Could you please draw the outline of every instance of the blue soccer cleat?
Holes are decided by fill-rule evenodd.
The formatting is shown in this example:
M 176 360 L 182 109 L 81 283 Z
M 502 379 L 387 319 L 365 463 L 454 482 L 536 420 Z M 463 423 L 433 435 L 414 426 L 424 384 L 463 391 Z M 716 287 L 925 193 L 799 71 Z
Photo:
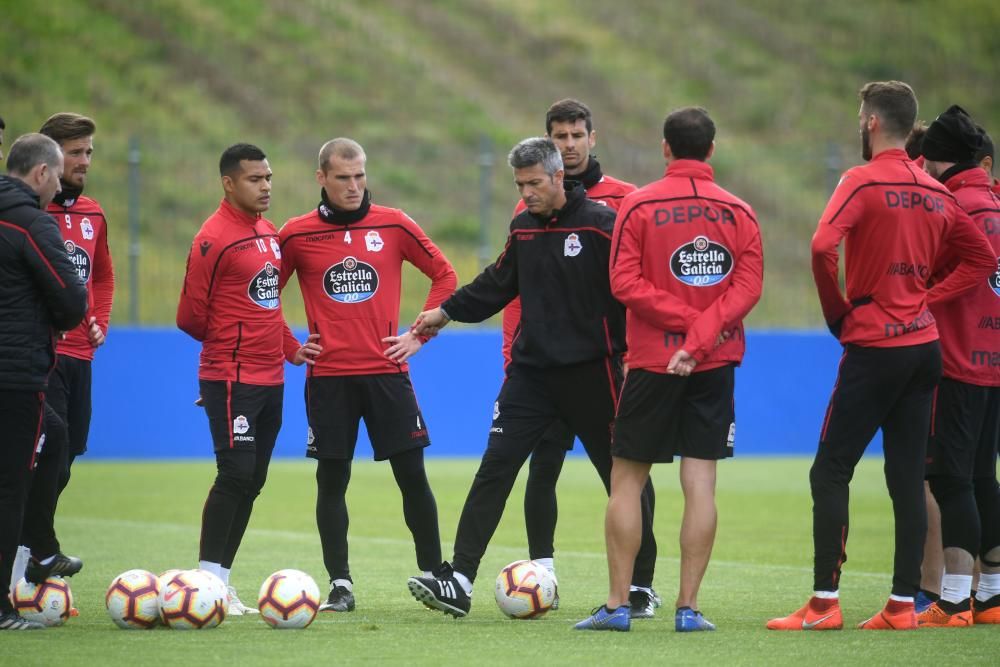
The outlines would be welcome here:
M 676 610 L 675 621 L 675 631 L 681 632 L 714 631 L 717 627 L 705 618 L 700 611 L 693 610 L 689 607 L 684 607 Z
M 575 625 L 575 630 L 596 630 L 619 631 L 626 632 L 630 630 L 630 605 L 622 605 L 611 611 L 604 605 L 594 609 L 591 616 Z

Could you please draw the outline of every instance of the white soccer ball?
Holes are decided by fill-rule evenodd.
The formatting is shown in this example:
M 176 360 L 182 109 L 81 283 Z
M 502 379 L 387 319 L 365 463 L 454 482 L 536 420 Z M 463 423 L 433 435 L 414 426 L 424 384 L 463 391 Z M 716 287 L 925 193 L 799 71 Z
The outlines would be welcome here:
M 132 569 L 121 574 L 113 580 L 106 593 L 105 599 L 107 612 L 115 624 L 124 629 L 151 629 L 160 623 L 159 602 L 160 588 L 158 578 L 153 573 L 140 569 Z
M 499 609 L 508 617 L 518 619 L 536 618 L 546 613 L 552 606 L 556 593 L 556 580 L 550 571 L 543 565 L 537 562 L 528 560 L 522 560 L 511 563 L 502 569 L 496 580 L 495 597 Z
M 165 625 L 175 629 L 205 629 L 217 627 L 225 618 L 229 605 L 227 590 L 221 579 L 206 570 L 187 570 L 172 575 L 159 592 L 160 615 Z
M 293 569 L 284 569 L 271 574 L 263 583 L 259 591 L 258 608 L 262 619 L 272 627 L 278 629 L 295 629 L 308 627 L 316 617 L 320 602 L 320 591 L 315 581 L 307 573 Z
M 43 584 L 34 584 L 23 578 L 18 581 L 11 598 L 14 608 L 23 618 L 41 623 L 47 626 L 56 626 L 61 625 L 70 617 L 73 604 L 73 597 L 68 583 L 59 576 L 51 576 Z

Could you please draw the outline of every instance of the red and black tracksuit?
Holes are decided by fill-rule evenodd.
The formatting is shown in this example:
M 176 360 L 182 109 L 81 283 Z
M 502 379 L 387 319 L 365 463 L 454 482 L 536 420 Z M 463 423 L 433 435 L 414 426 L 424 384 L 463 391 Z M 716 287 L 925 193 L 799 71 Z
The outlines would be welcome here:
M 818 450 L 810 474 L 814 509 L 814 588 L 819 591 L 837 591 L 848 538 L 848 488 L 853 471 L 876 431 L 882 429 L 887 486 L 893 503 L 896 542 L 892 593 L 901 596 L 913 596 L 918 588 L 926 522 L 923 483 L 924 462 L 934 389 L 942 375 L 937 325 L 929 304 L 954 298 L 996 272 L 996 257 L 982 233 L 944 187 L 912 163 L 901 149 L 881 151 L 869 163 L 846 171 L 827 206 L 812 241 L 813 273 L 826 323 L 846 348 L 822 428 Z M 931 275 L 937 260 L 946 251 L 953 251 L 961 260 L 947 277 L 931 286 Z M 841 293 L 838 282 L 838 247 L 843 239 L 845 247 L 846 295 Z
M 66 254 L 88 290 L 88 314 L 81 323 L 69 330 L 57 344 L 57 362 L 46 392 L 46 425 L 48 445 L 41 454 L 28 501 L 31 510 L 25 517 L 23 544 L 27 545 L 36 557 L 44 558 L 61 550 L 53 527 L 57 500 L 70 480 L 70 470 L 75 458 L 86 452 L 92 409 L 91 389 L 92 363 L 96 349 L 89 342 L 90 319 L 95 317 L 98 326 L 107 335 L 114 290 L 114 271 L 107 238 L 107 224 L 104 212 L 98 202 L 65 185 L 46 209 L 55 220 L 61 233 Z
M 981 558 L 989 566 L 1000 566 L 1000 562 L 988 560 L 987 554 L 1000 544 L 1000 490 L 996 475 L 997 446 L 1000 439 L 1000 274 L 999 270 L 984 281 L 979 281 L 973 288 L 950 300 L 933 303 L 930 307 L 938 326 L 943 362 L 943 376 L 933 406 L 926 476 L 941 511 L 943 547 L 957 547 Z M 990 176 L 976 165 L 957 165 L 942 175 L 941 180 L 986 236 L 996 257 L 1000 257 L 1000 196 L 991 191 Z M 943 279 L 958 263 L 959 257 L 951 250 L 938 257 L 934 274 L 935 280 Z
M 216 454 L 218 473 L 206 501 L 202 521 L 200 559 L 230 568 L 244 533 L 256 498 L 264 484 L 282 416 L 284 360 L 293 358 L 299 345 L 282 317 L 279 292 L 282 261 L 277 232 L 269 220 L 246 212 L 223 200 L 215 213 L 207 219 L 193 240 L 176 318 L 178 327 L 203 344 L 199 366 L 200 404 L 206 409 Z
M 430 443 L 409 378 L 407 363 L 395 363 L 383 353 L 391 346 L 382 339 L 398 335 L 403 262 L 411 263 L 432 281 L 424 309 L 436 308 L 453 291 L 458 279 L 449 261 L 414 220 L 400 210 L 373 204 L 366 190 L 361 207 L 353 212 L 336 209 L 324 193 L 317 209 L 288 221 L 280 230 L 281 246 L 287 269 L 282 283 L 296 272 L 303 297 L 310 333 L 318 333 L 323 350 L 308 373 L 306 402 L 310 426 L 307 455 L 317 458 L 317 521 L 325 563 L 331 580 L 350 579 L 347 536 L 349 518 L 345 498 L 359 421 L 364 419 L 377 458 L 388 458 L 403 499 L 404 518 L 414 540 L 419 569 L 435 570 L 441 559 L 436 503 L 425 473 L 422 448 Z
M 532 453 L 525 487 L 524 514 L 530 559 L 554 557 L 554 536 L 558 512 L 556 486 L 567 451 L 573 448 L 575 437 L 567 425 L 561 422 L 555 422 Z M 604 174 L 597 159 L 590 155 L 585 172 L 567 177 L 583 184 L 588 199 L 617 210 L 626 195 L 634 191 L 637 186 Z M 504 308 L 502 325 L 504 368 L 509 367 L 511 345 L 520 325 L 521 307 L 519 296 Z M 518 200 L 512 218 L 526 210 L 523 200 Z M 650 507 L 655 503 L 652 484 L 649 488 Z
M 605 487 L 610 490 L 610 431 L 621 378 L 619 358 L 624 349 L 624 311 L 611 295 L 608 268 L 615 210 L 588 200 L 581 185 L 568 181 L 565 206 L 543 219 L 525 211 L 513 218 L 505 248 L 495 263 L 441 305 L 451 320 L 477 323 L 498 312 L 519 295 L 522 303 L 521 329 L 512 346 L 512 363 L 493 409 L 493 418 L 486 450 L 463 508 L 455 541 L 454 569 L 474 581 L 483 555 L 497 526 L 518 471 L 553 422 L 560 419 L 580 438 Z M 652 583 L 656 549 L 651 530 L 651 513 L 647 500 L 643 509 L 643 545 L 636 565 L 636 581 L 647 587 Z
M 25 504 L 39 450 L 44 450 L 44 393 L 56 360 L 56 340 L 58 332 L 71 329 L 81 322 L 87 311 L 87 290 L 67 256 L 55 220 L 40 209 L 38 195 L 20 179 L 0 175 L 0 322 L 0 422 L 4 431 L 0 446 L 0 601 L 0 614 L 11 609 L 7 595 L 14 556 L 21 537 Z

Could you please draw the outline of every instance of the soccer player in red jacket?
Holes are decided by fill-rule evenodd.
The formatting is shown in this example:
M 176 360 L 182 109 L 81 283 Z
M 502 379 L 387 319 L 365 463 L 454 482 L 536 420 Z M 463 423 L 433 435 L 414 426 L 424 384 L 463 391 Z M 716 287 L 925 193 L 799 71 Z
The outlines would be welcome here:
M 64 153 L 64 170 L 61 180 L 61 190 L 45 209 L 57 220 L 68 256 L 88 290 L 88 313 L 82 322 L 67 332 L 57 343 L 57 362 L 46 391 L 46 422 L 48 446 L 42 450 L 29 494 L 22 536 L 23 549 L 19 551 L 14 577 L 18 576 L 22 562 L 25 566 L 24 573 L 29 581 L 41 582 L 53 575 L 70 575 L 80 570 L 82 563 L 77 557 L 63 555 L 53 527 L 58 498 L 68 483 L 73 460 L 86 452 L 92 409 L 91 392 L 92 364 L 97 348 L 103 345 L 109 324 L 114 288 L 114 271 L 108 245 L 106 216 L 97 201 L 83 194 L 91 162 L 96 124 L 92 119 L 76 113 L 64 112 L 49 116 L 39 131 L 57 142 Z
M 1000 623 L 1000 489 L 996 475 L 997 448 L 1000 432 L 1000 271 L 956 298 L 930 307 L 938 324 L 943 358 L 943 376 L 934 401 L 925 475 L 940 510 L 945 563 L 939 600 L 917 616 L 920 627 L 968 627 L 974 623 Z M 1000 256 L 1000 197 L 991 191 L 991 178 L 978 159 L 985 136 L 961 107 L 952 106 L 929 126 L 922 147 L 926 172 L 945 185 L 990 241 L 994 255 Z M 935 281 L 945 277 L 957 261 L 947 252 L 936 261 Z M 971 601 L 973 569 L 977 555 L 982 563 L 976 599 Z
M 934 391 L 941 376 L 941 355 L 935 318 L 928 306 L 951 299 L 988 278 L 996 269 L 996 260 L 989 242 L 947 190 L 915 165 L 902 150 L 917 114 L 917 99 L 905 82 L 870 82 L 861 89 L 859 120 L 863 159 L 869 162 L 844 173 L 820 220 L 812 242 L 813 271 L 824 318 L 844 348 L 835 386 L 827 409 L 810 478 L 813 502 L 814 594 L 804 606 L 788 616 L 768 621 L 769 630 L 831 630 L 843 627 L 839 597 L 840 571 L 847 558 L 849 484 L 856 466 L 876 431 L 882 429 L 886 482 L 893 505 L 896 541 L 892 590 L 884 609 L 859 625 L 863 629 L 908 629 L 917 627 L 914 600 L 920 581 L 920 566 L 925 534 L 924 464 Z M 931 271 L 943 251 L 953 252 L 960 260 L 949 277 L 931 286 Z M 845 247 L 846 294 L 842 293 L 838 281 L 838 247 L 843 240 Z
M 631 570 L 640 542 L 640 496 L 654 462 L 672 462 L 675 455 L 682 457 L 680 476 L 685 502 L 681 539 L 681 573 L 674 628 L 680 632 L 715 630 L 699 610 L 697 596 L 714 541 L 717 518 L 714 497 L 717 460 L 732 456 L 735 437 L 734 370 L 743 358 L 745 345 L 742 321 L 760 298 L 763 279 L 763 257 L 759 226 L 751 207 L 716 184 L 708 161 L 714 152 L 715 125 L 704 108 L 690 107 L 672 111 L 663 122 L 663 154 L 668 164 L 664 177 L 626 197 L 616 220 L 610 264 L 612 294 L 626 307 L 627 374 L 615 418 L 611 491 L 605 522 L 610 586 L 607 603 L 575 627 L 582 630 L 628 630 Z
M 425 473 L 423 448 L 430 444 L 427 426 L 418 406 L 408 372 L 407 361 L 426 341 L 408 332 L 398 335 L 402 262 L 410 262 L 433 281 L 424 307 L 433 309 L 453 292 L 458 278 L 448 260 L 411 218 L 400 210 L 373 204 L 366 186 L 366 156 L 362 147 L 351 139 L 337 137 L 320 148 L 317 180 L 322 188 L 320 204 L 313 211 L 288 221 L 279 232 L 286 270 L 282 275 L 282 285 L 296 272 L 311 333 L 320 335 L 325 348 L 309 371 L 306 384 L 308 421 L 307 456 L 317 459 L 317 523 L 330 584 L 330 593 L 321 611 L 354 611 L 355 600 L 348 558 L 348 513 L 345 499 L 360 420 L 364 419 L 376 460 L 388 459 L 403 499 L 404 518 L 415 542 L 418 568 L 428 573 L 442 563 L 436 503 Z
M 582 182 L 587 198 L 617 211 L 626 195 L 636 190 L 636 186 L 605 174 L 592 150 L 597 142 L 590 108 L 581 101 L 567 98 L 553 103 L 546 113 L 546 134 L 558 148 L 562 157 L 566 180 Z M 558 513 L 556 486 L 567 451 L 573 449 L 575 437 L 567 425 L 557 420 L 532 452 L 525 489 L 524 514 L 530 559 L 543 563 L 554 575 L 554 536 Z M 656 544 L 651 532 L 640 550 L 631 592 L 632 618 L 650 618 L 661 601 L 652 587 L 656 556 Z M 511 347 L 520 330 L 521 302 L 518 296 L 503 310 L 503 353 L 505 370 L 511 362 Z M 654 500 L 651 482 L 644 491 L 644 508 L 651 516 Z M 523 199 L 518 199 L 512 218 L 527 209 Z M 559 608 L 558 588 L 553 609 Z
M 312 364 L 321 347 L 313 335 L 301 346 L 284 322 L 280 302 L 280 277 L 283 267 L 277 232 L 272 223 L 261 215 L 269 208 L 272 173 L 264 152 L 250 144 L 234 144 L 222 153 L 219 169 L 225 195 L 217 210 L 205 221 L 192 243 L 177 313 L 177 326 L 202 344 L 199 368 L 200 405 L 206 410 L 217 463 L 217 475 L 206 500 L 202 516 L 199 567 L 219 576 L 228 587 L 231 615 L 258 612 L 243 604 L 229 580 L 230 571 L 250 518 L 253 504 L 263 486 L 282 419 L 284 362 Z

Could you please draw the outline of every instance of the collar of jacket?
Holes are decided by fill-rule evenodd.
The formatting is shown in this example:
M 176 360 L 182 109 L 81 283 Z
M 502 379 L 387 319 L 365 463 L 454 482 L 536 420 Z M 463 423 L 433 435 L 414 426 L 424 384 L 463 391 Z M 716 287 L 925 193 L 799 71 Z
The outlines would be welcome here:
M 709 163 L 702 161 L 690 159 L 676 159 L 670 161 L 665 170 L 664 176 L 691 178 L 695 178 L 714 181 L 714 171 L 712 167 Z
M 54 196 L 52 200 L 55 204 L 68 208 L 72 207 L 83 193 L 83 187 L 76 188 L 67 185 L 61 181 L 61 191 Z
M 589 190 L 603 180 L 603 173 L 600 164 L 594 155 L 589 155 L 588 160 L 588 166 L 582 173 L 573 175 L 566 175 L 565 179 L 580 182 L 586 190 Z
M 911 161 L 910 160 L 904 149 L 898 148 L 893 148 L 891 149 L 887 149 L 875 155 L 871 158 L 870 162 L 874 162 L 878 160 L 887 160 L 891 159 Z
M 988 174 L 976 163 L 960 163 L 954 165 L 950 168 L 941 174 L 940 181 L 952 192 L 956 191 L 963 187 L 974 186 L 978 185 L 989 188 L 991 184 L 991 180 Z
M 586 200 L 586 192 L 582 184 L 578 181 L 564 180 L 564 187 L 566 198 L 566 202 L 562 209 L 555 209 L 546 216 L 542 216 L 531 213 L 531 217 L 545 225 L 555 224 L 565 217 L 573 214 L 580 206 L 582 202 Z
M 234 206 L 226 199 L 222 199 L 220 206 L 220 210 L 229 218 L 239 223 L 253 227 L 261 217 L 261 214 L 250 214 Z
M 348 211 L 336 208 L 328 199 L 326 194 L 325 189 L 321 189 L 321 201 L 317 207 L 318 215 L 324 221 L 328 223 L 342 225 L 348 225 L 362 220 L 368 213 L 370 209 L 372 201 L 372 195 L 368 189 L 365 190 L 360 208 L 352 211 Z

